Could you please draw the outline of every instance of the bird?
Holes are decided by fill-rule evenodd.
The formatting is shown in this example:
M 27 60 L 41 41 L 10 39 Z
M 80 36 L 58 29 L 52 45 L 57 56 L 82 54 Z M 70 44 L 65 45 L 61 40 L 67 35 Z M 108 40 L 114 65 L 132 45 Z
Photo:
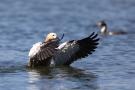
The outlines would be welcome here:
M 80 59 L 83 58 L 84 58 L 93 53 L 97 47 L 98 43 L 99 45 L 98 41 L 101 39 L 96 37 L 99 35 L 94 33 L 94 32 L 88 36 L 79 40 L 73 40 L 67 41 L 63 43 L 62 42 L 59 46 L 59 44 L 62 39 L 64 35 L 63 35 L 61 39 L 58 38 L 56 33 L 51 32 L 51 33 L 48 34 L 44 42 L 39 42 L 33 45 L 29 52 L 28 57 L 29 55 L 28 67 L 32 67 L 33 69 L 33 67 L 42 66 L 48 66 L 65 65 L 69 65 L 75 61 Z
M 97 22 L 94 26 L 94 27 L 98 26 L 102 26 L 101 31 L 100 29 L 101 34 L 106 35 L 107 34 L 111 35 L 118 34 L 127 34 L 127 32 L 120 30 L 108 31 L 107 33 L 107 23 L 106 25 L 105 21 L 101 21 Z

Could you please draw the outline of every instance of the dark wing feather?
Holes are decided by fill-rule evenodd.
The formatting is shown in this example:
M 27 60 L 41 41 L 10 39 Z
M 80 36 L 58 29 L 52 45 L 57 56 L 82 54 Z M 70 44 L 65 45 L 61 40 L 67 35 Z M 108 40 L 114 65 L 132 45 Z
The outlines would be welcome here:
M 69 65 L 74 61 L 78 59 L 87 57 L 90 53 L 91 55 L 93 51 L 94 52 L 97 47 L 97 46 L 99 43 L 98 44 L 99 38 L 97 39 L 95 38 L 99 35 L 98 34 L 94 35 L 94 31 L 91 35 L 83 39 L 77 41 L 77 44 L 79 44 L 79 48 L 80 48 L 76 53 L 71 56 L 74 57 L 74 55 L 76 55 L 76 59 L 71 59 L 73 58 L 70 59 L 66 62 L 65 61 L 65 65 Z
M 40 48 L 40 51 L 37 53 L 37 57 L 40 59 L 38 60 L 42 60 L 47 59 L 47 58 L 52 56 L 57 50 L 56 48 L 58 47 L 59 41 L 58 39 L 57 41 L 53 41 L 48 43 L 43 43 Z
M 98 34 L 96 34 L 92 33 L 91 35 L 83 39 L 75 41 L 75 40 L 70 41 L 68 42 L 64 45 L 62 47 L 62 44 L 59 52 L 61 53 L 57 53 L 54 57 L 54 61 L 55 59 L 56 64 L 60 65 L 60 64 L 64 65 L 62 64 L 66 65 L 70 65 L 70 64 L 78 59 L 84 58 L 91 54 L 93 53 L 91 52 L 94 52 L 97 47 L 99 39 L 98 37 L 97 39 Z

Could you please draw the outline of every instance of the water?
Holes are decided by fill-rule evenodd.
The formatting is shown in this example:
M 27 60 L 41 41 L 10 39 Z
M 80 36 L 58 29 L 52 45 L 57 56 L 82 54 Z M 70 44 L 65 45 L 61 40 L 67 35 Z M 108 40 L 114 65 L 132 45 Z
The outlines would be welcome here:
M 113 36 L 105 35 L 98 34 L 101 39 L 98 47 L 94 53 L 88 57 L 81 60 L 75 62 L 68 67 L 64 66 L 48 67 L 44 68 L 30 69 L 26 67 L 28 60 L 28 54 L 29 50 L 33 44 L 40 41 L 44 41 L 47 34 L 51 32 L 56 32 L 60 38 L 64 32 L 65 36 L 62 42 L 73 39 L 80 39 L 87 36 L 93 32 L 99 33 L 100 27 L 94 28 L 90 26 L 101 20 L 105 20 L 108 25 L 108 31 L 114 29 L 121 29 L 128 32 L 135 32 L 135 17 L 134 19 L 135 11 L 135 0 L 72 0 L 63 0 L 59 1 L 53 0 L 1 0 L 0 3 L 0 90 L 73 90 L 122 90 L 134 90 L 135 86 L 135 61 L 134 56 L 135 48 L 134 50 L 135 42 L 135 34 L 117 35 L 111 35 Z

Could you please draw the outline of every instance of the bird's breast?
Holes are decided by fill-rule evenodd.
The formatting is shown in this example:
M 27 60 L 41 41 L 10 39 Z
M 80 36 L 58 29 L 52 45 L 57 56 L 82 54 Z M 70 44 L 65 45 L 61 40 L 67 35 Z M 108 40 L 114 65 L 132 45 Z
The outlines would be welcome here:
M 31 48 L 28 56 L 33 57 L 35 55 L 36 55 L 37 52 L 39 52 L 41 44 L 43 43 L 41 42 L 37 42 L 39 43 L 34 44 L 32 48 Z

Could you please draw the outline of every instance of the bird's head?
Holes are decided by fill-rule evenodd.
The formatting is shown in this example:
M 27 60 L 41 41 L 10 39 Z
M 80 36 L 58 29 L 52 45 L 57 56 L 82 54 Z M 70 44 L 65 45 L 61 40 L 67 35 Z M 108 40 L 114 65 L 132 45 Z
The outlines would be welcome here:
M 46 38 L 45 42 L 49 42 L 53 40 L 58 39 L 57 34 L 55 33 L 49 33 Z
M 93 26 L 106 26 L 106 23 L 104 21 L 100 21 L 98 22 Z

